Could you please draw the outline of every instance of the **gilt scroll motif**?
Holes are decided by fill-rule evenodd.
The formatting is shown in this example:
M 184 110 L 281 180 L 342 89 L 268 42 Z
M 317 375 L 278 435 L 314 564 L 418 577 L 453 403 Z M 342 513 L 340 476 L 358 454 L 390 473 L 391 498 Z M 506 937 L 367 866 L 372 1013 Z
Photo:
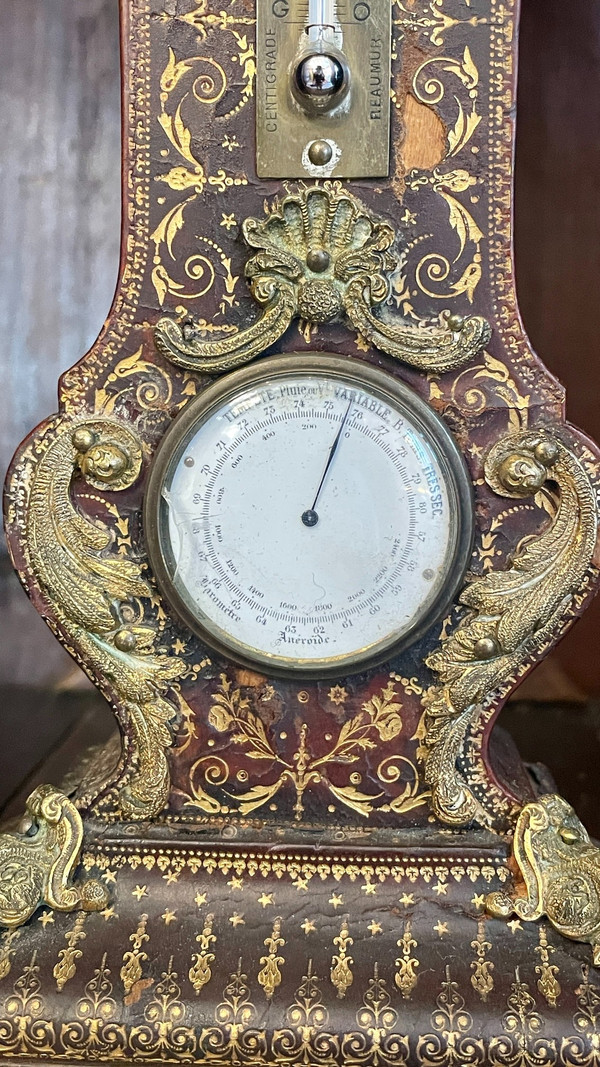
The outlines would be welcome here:
M 399 256 L 391 250 L 397 237 L 392 226 L 369 211 L 358 199 L 334 182 L 291 193 L 274 203 L 264 219 L 247 218 L 242 226 L 246 244 L 255 251 L 244 267 L 253 297 L 264 312 L 251 326 L 213 341 L 206 338 L 207 328 L 165 317 L 158 321 L 155 334 L 157 347 L 169 360 L 185 369 L 217 374 L 245 364 L 274 344 L 297 317 L 311 324 L 323 324 L 345 317 L 350 327 L 384 353 L 424 371 L 441 372 L 460 366 L 471 360 L 490 338 L 490 327 L 480 316 L 442 315 L 436 324 L 409 323 L 383 312 L 374 315 L 373 307 L 381 307 L 390 295 L 390 277 L 399 267 Z
M 134 819 L 148 818 L 162 809 L 168 796 L 169 776 L 165 752 L 172 742 L 169 724 L 176 712 L 164 696 L 169 684 L 180 672 L 179 660 L 155 651 L 156 629 L 146 617 L 124 610 L 135 601 L 148 602 L 153 591 L 142 573 L 142 562 L 116 552 L 110 527 L 84 516 L 72 499 L 72 484 L 77 474 L 88 486 L 111 491 L 127 489 L 138 477 L 142 461 L 142 444 L 133 429 L 115 420 L 91 417 L 85 421 L 60 420 L 48 426 L 29 476 L 25 510 L 27 563 L 51 608 L 56 621 L 87 673 L 102 682 L 106 693 L 116 707 L 124 737 L 123 759 L 107 784 L 116 790 L 118 808 L 123 817 Z
M 558 486 L 560 498 L 552 524 L 537 537 L 523 541 L 505 570 L 490 572 L 468 583 L 459 600 L 470 612 L 429 657 L 427 663 L 440 679 L 424 696 L 427 749 L 426 778 L 432 790 L 432 803 L 437 816 L 450 825 L 463 825 L 474 819 L 497 826 L 516 817 L 518 811 L 491 781 L 475 745 L 466 745 L 467 737 L 482 720 L 495 695 L 553 639 L 565 621 L 575 595 L 585 588 L 597 541 L 598 513 L 594 488 L 580 460 L 551 428 L 521 432 L 503 438 L 490 450 L 484 467 L 487 484 L 499 495 L 520 499 L 536 494 L 548 479 Z
M 587 832 L 569 804 L 557 794 L 547 794 L 523 808 L 517 821 L 513 842 L 513 857 L 520 876 L 513 887 L 489 894 L 486 899 L 487 910 L 496 917 L 507 918 L 514 913 L 525 921 L 535 921 L 546 915 L 559 934 L 573 940 L 589 942 L 592 946 L 594 966 L 600 966 L 600 848 L 592 843 Z
M 23 925 L 41 905 L 48 905 L 56 910 L 68 912 L 78 909 L 93 911 L 104 909 L 108 901 L 106 889 L 100 882 L 90 879 L 77 884 L 73 879 L 74 871 L 79 860 L 83 841 L 83 824 L 77 809 L 66 796 L 51 786 L 39 786 L 27 799 L 26 815 L 16 831 L 0 834 L 0 925 L 11 928 Z

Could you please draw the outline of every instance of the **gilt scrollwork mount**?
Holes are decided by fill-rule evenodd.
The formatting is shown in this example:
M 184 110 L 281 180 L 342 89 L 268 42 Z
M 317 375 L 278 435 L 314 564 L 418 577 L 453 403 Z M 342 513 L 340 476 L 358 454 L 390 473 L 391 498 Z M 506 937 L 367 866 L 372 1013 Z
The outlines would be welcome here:
M 81 816 L 72 801 L 58 790 L 46 785 L 37 788 L 29 797 L 26 804 L 26 814 L 14 831 L 0 834 L 0 926 L 11 928 L 18 927 L 27 921 L 39 907 L 46 905 L 58 911 L 70 912 L 74 910 L 97 911 L 107 907 L 108 894 L 105 886 L 93 879 L 75 881 L 74 874 L 80 857 L 83 841 L 83 825 Z
M 600 848 L 590 840 L 589 835 L 570 805 L 558 794 L 546 794 L 520 811 L 515 828 L 512 848 L 516 876 L 512 887 L 489 894 L 486 900 L 487 912 L 498 918 L 509 918 L 513 913 L 525 921 L 536 921 L 546 915 L 555 929 L 564 936 L 575 941 L 586 941 L 592 945 L 594 966 L 600 967 Z
M 264 311 L 251 326 L 214 341 L 203 338 L 203 329 L 192 322 L 163 317 L 156 324 L 155 339 L 160 352 L 173 363 L 188 370 L 216 374 L 242 366 L 277 342 L 296 318 L 317 326 L 343 319 L 350 328 L 375 347 L 395 359 L 427 372 L 440 373 L 470 362 L 492 335 L 488 323 L 480 316 L 463 317 L 443 312 L 436 324 L 412 323 L 372 310 L 383 307 L 390 295 L 390 278 L 399 266 L 399 255 L 393 250 L 398 238 L 393 227 L 370 211 L 361 201 L 338 183 L 324 182 L 274 200 L 263 219 L 248 217 L 242 224 L 243 239 L 254 254 L 246 261 L 245 272 L 253 298 Z
M 25 563 L 49 609 L 56 630 L 86 672 L 97 682 L 115 709 L 122 736 L 122 756 L 94 786 L 94 796 L 110 791 L 122 816 L 135 821 L 153 816 L 165 805 L 169 791 L 169 776 L 165 752 L 173 741 L 169 725 L 177 711 L 164 695 L 182 669 L 180 661 L 158 649 L 153 590 L 144 572 L 144 561 L 131 551 L 115 545 L 114 533 L 107 521 L 84 514 L 73 495 L 76 481 L 91 489 L 115 492 L 127 490 L 138 480 L 144 456 L 144 442 L 133 427 L 120 420 L 105 417 L 59 418 L 47 424 L 27 463 L 27 477 L 14 496 L 15 517 L 23 524 Z
M 432 790 L 432 807 L 443 822 L 460 827 L 474 820 L 500 829 L 512 826 L 519 810 L 492 781 L 481 752 L 481 730 L 502 687 L 514 681 L 553 640 L 564 624 L 576 594 L 584 588 L 593 567 L 598 534 L 598 511 L 595 488 L 583 464 L 559 426 L 553 425 L 507 435 L 492 446 L 484 462 L 485 481 L 495 494 L 518 500 L 532 498 L 549 482 L 559 489 L 554 518 L 538 536 L 523 540 L 504 569 L 492 570 L 468 582 L 458 600 L 467 612 L 426 661 L 438 678 L 424 697 L 426 732 L 426 778 Z

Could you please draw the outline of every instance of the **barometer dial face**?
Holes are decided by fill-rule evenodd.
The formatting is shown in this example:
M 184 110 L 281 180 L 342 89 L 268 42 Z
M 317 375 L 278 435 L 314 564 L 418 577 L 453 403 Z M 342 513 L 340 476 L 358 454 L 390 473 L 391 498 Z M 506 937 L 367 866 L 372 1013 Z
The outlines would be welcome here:
M 277 673 L 317 676 L 346 674 L 385 659 L 421 633 L 449 604 L 465 571 L 472 541 L 472 503 L 470 482 L 461 456 L 445 424 L 412 391 L 388 374 L 354 360 L 320 354 L 271 358 L 212 384 L 187 407 L 164 438 L 154 464 L 146 497 L 145 522 L 150 557 L 161 591 L 187 625 L 213 647 L 237 661 Z

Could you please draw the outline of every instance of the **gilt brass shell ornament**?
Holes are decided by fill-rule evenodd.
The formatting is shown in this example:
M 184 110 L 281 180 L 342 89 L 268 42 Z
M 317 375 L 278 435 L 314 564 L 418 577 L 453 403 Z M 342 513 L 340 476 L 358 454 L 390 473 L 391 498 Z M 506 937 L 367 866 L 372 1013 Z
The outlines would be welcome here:
M 393 250 L 397 236 L 392 226 L 369 211 L 357 198 L 334 182 L 293 192 L 274 202 L 263 219 L 248 217 L 241 226 L 245 242 L 254 253 L 244 266 L 252 296 L 264 312 L 252 325 L 217 340 L 206 340 L 202 328 L 189 321 L 179 322 L 167 316 L 158 320 L 154 337 L 159 350 L 168 360 L 187 370 L 216 374 L 244 365 L 275 343 L 297 317 L 310 324 L 324 324 L 342 319 L 356 333 L 393 358 L 427 372 L 441 373 L 471 361 L 492 335 L 488 323 L 480 316 L 463 317 L 443 312 L 436 324 L 407 322 L 383 308 L 390 295 L 390 278 L 399 266 L 399 257 Z

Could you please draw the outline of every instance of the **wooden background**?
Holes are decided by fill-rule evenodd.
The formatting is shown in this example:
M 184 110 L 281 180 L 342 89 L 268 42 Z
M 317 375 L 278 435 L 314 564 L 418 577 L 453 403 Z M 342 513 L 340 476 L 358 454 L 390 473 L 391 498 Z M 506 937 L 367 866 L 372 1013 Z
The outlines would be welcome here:
M 0 0 L 0 243 L 0 317 L 3 350 L 0 362 L 0 468 L 4 470 L 18 441 L 54 407 L 58 373 L 75 362 L 92 343 L 109 308 L 116 279 L 120 223 L 119 148 L 118 0 Z M 598 341 L 598 281 L 600 274 L 600 9 L 599 0 L 523 0 L 516 186 L 516 255 L 519 295 L 526 328 L 547 365 L 567 384 L 569 419 L 600 440 L 600 347 Z M 52 638 L 14 582 L 6 558 L 0 555 L 0 684 L 56 687 L 81 683 L 82 675 Z M 600 600 L 526 685 L 528 695 L 538 699 L 581 699 L 600 697 Z

